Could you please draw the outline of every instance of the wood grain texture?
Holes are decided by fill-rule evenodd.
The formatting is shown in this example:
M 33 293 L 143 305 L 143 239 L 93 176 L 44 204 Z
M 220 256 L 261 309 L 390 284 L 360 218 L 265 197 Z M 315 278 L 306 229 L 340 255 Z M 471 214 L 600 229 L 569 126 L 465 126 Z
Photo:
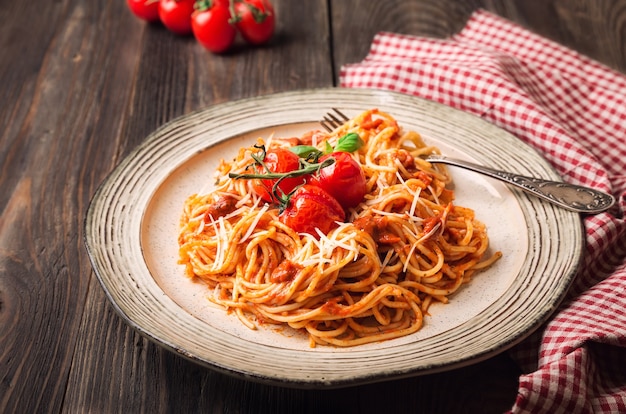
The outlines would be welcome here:
M 445 38 L 461 29 L 474 10 L 485 9 L 508 19 L 534 32 L 578 51 L 619 71 L 626 71 L 626 6 L 623 1 L 601 0 L 595 2 L 584 0 L 532 0 L 522 1 L 500 0 L 472 0 L 462 1 L 450 0 L 413 2 L 409 1 L 362 2 L 358 0 L 332 2 L 333 53 L 336 67 L 335 78 L 338 79 L 338 70 L 341 65 L 360 61 L 366 56 L 373 36 L 380 31 L 389 31 L 426 37 Z
M 443 38 L 459 30 L 474 9 L 483 7 L 626 73 L 626 0 L 428 0 L 375 2 L 364 0 L 275 0 L 278 22 L 277 36 L 269 46 L 253 50 L 240 44 L 232 53 L 217 57 L 204 51 L 189 38 L 175 38 L 157 25 L 146 25 L 130 16 L 123 1 L 37 0 L 19 2 L 0 0 L 0 277 L 0 412 L 206 412 L 210 413 L 315 412 L 403 412 L 419 406 L 428 412 L 503 412 L 515 398 L 518 370 L 505 354 L 461 370 L 369 386 L 330 391 L 304 391 L 265 386 L 231 378 L 200 367 L 158 347 L 134 332 L 116 315 L 94 277 L 82 243 L 82 220 L 94 190 L 121 158 L 158 127 L 180 115 L 221 102 L 280 91 L 332 86 L 342 64 L 359 61 L 365 57 L 374 33 L 383 30 Z M 458 398 L 450 398 L 450 389 L 459 391 Z
M 91 9 L 80 2 L 44 2 L 8 6 L 11 13 L 3 14 L 2 28 L 11 32 L 3 33 L 2 62 L 2 117 L 1 160 L 0 283 L 0 331 L 0 412 L 57 412 L 61 410 L 77 338 L 85 307 L 85 299 L 92 280 L 90 266 L 82 247 L 81 220 L 94 186 L 112 166 L 115 144 L 94 149 L 102 132 L 115 136 L 115 111 L 110 110 L 130 87 L 131 78 L 120 76 L 115 60 L 124 47 L 112 47 L 111 36 L 98 40 L 104 32 L 119 33 L 118 25 L 131 25 L 133 21 L 115 18 L 116 12 L 106 7 Z M 119 90 L 108 89 L 112 95 L 100 96 L 109 83 L 120 86 Z M 30 18 L 38 15 L 43 20 L 34 25 Z M 132 28 L 126 35 L 133 36 Z

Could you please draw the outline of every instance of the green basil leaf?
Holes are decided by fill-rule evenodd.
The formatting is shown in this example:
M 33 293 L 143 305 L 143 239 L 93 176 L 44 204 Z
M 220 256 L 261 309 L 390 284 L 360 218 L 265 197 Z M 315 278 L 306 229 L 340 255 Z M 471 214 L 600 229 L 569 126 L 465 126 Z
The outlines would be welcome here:
M 358 134 L 353 132 L 354 133 L 349 133 L 343 136 L 339 139 L 334 151 L 339 152 L 353 152 L 357 150 L 365 144 Z
M 324 153 L 327 154 L 329 154 L 333 152 L 333 148 L 328 141 L 325 141 L 325 149 Z
M 313 154 L 319 153 L 320 151 L 316 148 L 312 146 L 300 145 L 292 147 L 290 147 L 289 150 L 297 155 L 302 158 L 306 158 Z

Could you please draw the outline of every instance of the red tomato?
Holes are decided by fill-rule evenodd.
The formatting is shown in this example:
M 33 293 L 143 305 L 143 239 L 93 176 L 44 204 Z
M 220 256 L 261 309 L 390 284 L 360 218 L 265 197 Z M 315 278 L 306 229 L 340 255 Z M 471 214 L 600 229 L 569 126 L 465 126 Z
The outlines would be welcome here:
M 259 45 L 267 42 L 272 37 L 275 27 L 275 15 L 273 7 L 269 0 L 244 0 L 235 2 L 234 7 L 235 13 L 234 20 L 238 29 L 246 41 L 254 45 Z
M 233 44 L 236 34 L 236 29 L 230 22 L 230 13 L 228 1 L 199 1 L 197 9 L 192 16 L 192 30 L 197 41 L 208 50 L 215 53 L 220 53 L 225 51 Z
M 306 233 L 317 236 L 316 228 L 325 234 L 337 226 L 337 222 L 341 222 L 345 220 L 345 213 L 339 202 L 321 188 L 317 186 L 307 184 L 298 188 L 290 198 L 285 209 L 279 214 L 279 220 L 297 232 L 302 233 Z
M 152 22 L 159 20 L 159 0 L 127 0 L 127 4 L 133 14 L 137 17 L 144 20 Z
M 179 35 L 189 35 L 192 31 L 191 22 L 191 18 L 194 8 L 195 0 L 160 0 L 159 5 L 159 17 L 164 26 L 170 31 Z
M 280 173 L 287 173 L 299 169 L 300 165 L 298 155 L 286 149 L 278 148 L 267 151 L 263 162 L 271 172 Z M 278 179 L 257 179 L 254 183 L 254 190 L 264 201 L 269 202 L 274 201 L 273 192 L 273 188 Z M 286 195 L 292 192 L 294 188 L 306 182 L 307 178 L 302 176 L 282 179 L 278 185 L 279 195 Z M 257 172 L 263 174 L 268 172 L 258 165 Z
M 367 191 L 366 184 L 366 178 L 358 162 L 347 152 L 335 152 L 321 158 L 320 162 L 332 156 L 336 162 L 320 170 L 311 180 L 311 184 L 317 185 L 323 189 L 336 199 L 341 205 L 345 209 L 357 206 L 363 199 Z

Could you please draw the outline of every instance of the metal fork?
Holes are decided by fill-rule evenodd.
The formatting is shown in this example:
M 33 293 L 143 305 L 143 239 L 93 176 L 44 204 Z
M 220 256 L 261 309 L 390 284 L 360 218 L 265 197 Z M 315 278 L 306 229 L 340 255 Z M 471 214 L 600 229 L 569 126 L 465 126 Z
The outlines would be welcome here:
M 350 119 L 337 108 L 331 108 L 335 113 L 328 112 L 320 122 L 321 126 L 325 128 L 329 132 L 331 132 L 349 120 Z
M 612 207 L 616 200 L 612 195 L 588 187 L 575 185 L 563 182 L 553 181 L 519 175 L 514 173 L 498 170 L 462 160 L 435 154 L 431 154 L 424 159 L 432 163 L 441 163 L 466 169 L 488 176 L 519 188 L 528 193 L 568 210 L 581 213 L 599 213 Z M 335 113 L 327 113 L 320 123 L 329 133 L 350 119 L 337 108 L 331 108 Z

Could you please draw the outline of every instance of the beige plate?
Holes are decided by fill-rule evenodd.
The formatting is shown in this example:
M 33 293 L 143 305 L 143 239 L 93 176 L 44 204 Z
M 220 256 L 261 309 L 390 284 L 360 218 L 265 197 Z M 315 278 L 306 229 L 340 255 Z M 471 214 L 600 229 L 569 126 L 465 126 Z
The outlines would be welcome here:
M 345 349 L 329 347 L 310 348 L 306 337 L 290 330 L 267 327 L 251 330 L 207 300 L 207 287 L 187 280 L 177 262 L 177 233 L 183 201 L 190 194 L 211 190 L 214 169 L 221 158 L 231 158 L 241 146 L 252 144 L 257 137 L 296 135 L 319 126 L 315 123 L 333 106 L 352 116 L 372 107 L 391 113 L 404 128 L 419 131 L 427 143 L 439 146 L 444 154 L 527 175 L 559 180 L 557 173 L 534 150 L 502 130 L 478 118 L 429 101 L 385 91 L 337 88 L 284 93 L 219 105 L 176 119 L 153 133 L 112 172 L 95 194 L 86 217 L 85 241 L 95 272 L 114 307 L 131 326 L 153 341 L 196 362 L 243 378 L 296 387 L 345 386 L 441 371 L 476 362 L 507 349 L 530 334 L 555 310 L 575 274 L 582 254 L 583 233 L 580 217 L 469 171 L 450 168 L 455 184 L 456 204 L 472 208 L 488 228 L 492 249 L 503 251 L 504 257 L 495 266 L 478 275 L 445 305 L 433 305 L 421 331 L 407 337 Z

